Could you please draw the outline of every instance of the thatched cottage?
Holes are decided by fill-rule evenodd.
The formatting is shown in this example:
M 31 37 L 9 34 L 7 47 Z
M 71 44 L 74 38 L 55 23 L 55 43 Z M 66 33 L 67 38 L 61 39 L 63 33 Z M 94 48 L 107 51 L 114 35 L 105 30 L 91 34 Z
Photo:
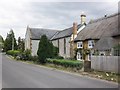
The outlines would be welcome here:
M 98 54 L 101 55 L 112 55 L 113 47 L 117 45 L 119 42 L 120 44 L 120 33 L 119 28 L 118 21 L 120 14 L 118 13 L 108 16 L 106 16 L 102 18 L 94 20 L 88 23 L 85 28 L 81 31 L 79 33 L 76 39 L 75 38 L 75 43 L 77 43 L 77 59 L 80 60 L 84 59 L 86 60 L 90 60 L 92 55 L 94 55 L 96 50 L 97 52 L 98 50 Z

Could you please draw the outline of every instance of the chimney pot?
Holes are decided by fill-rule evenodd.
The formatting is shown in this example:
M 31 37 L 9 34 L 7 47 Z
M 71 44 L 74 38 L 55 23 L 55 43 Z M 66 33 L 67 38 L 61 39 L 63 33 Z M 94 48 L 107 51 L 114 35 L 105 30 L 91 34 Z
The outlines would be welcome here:
M 83 12 L 81 15 L 81 24 L 85 24 L 86 22 L 86 16 Z
M 107 17 L 106 13 L 104 16 L 105 17 Z

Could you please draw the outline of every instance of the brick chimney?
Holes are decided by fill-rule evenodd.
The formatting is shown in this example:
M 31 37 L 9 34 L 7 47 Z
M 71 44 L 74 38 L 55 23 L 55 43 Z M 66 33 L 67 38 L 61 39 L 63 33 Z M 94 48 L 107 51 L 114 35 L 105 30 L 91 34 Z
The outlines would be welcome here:
M 85 24 L 86 22 L 86 16 L 83 12 L 81 15 L 81 24 Z
M 70 42 L 71 40 L 70 45 L 70 57 L 73 58 L 74 58 L 75 55 L 73 54 L 75 53 L 74 50 L 74 49 L 76 46 L 75 45 L 77 44 L 74 44 L 74 40 L 77 36 L 77 23 L 75 21 L 73 24 L 73 32 L 72 30 L 73 34 L 71 37 L 71 38 Z
M 75 21 L 73 24 L 73 35 L 77 35 L 77 23 Z

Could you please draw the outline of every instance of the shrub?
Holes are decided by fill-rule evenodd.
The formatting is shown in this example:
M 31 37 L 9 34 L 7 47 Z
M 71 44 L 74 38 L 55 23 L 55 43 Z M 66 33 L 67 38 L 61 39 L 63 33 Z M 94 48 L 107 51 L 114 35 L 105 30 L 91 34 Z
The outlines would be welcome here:
M 21 51 L 17 50 L 10 50 L 5 53 L 7 54 L 15 57 L 21 53 Z
M 32 56 L 30 57 L 29 57 L 31 61 L 38 62 L 38 56 Z
M 55 56 L 57 57 L 53 57 L 56 59 L 65 59 L 61 56 Z
M 57 65 L 60 65 L 66 67 L 76 68 L 81 69 L 83 67 L 83 63 L 79 61 L 74 60 L 70 60 L 56 59 L 48 59 L 47 62 L 50 63 Z
M 17 57 L 18 61 L 19 59 L 22 60 L 31 60 L 32 59 L 31 52 L 31 51 L 27 49 L 26 51 L 25 49 L 25 51 L 18 54 Z

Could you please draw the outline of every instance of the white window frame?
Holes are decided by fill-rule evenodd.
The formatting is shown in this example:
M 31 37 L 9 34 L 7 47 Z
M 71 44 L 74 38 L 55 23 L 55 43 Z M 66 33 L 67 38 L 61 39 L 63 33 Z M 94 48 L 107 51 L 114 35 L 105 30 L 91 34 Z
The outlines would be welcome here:
M 77 48 L 83 48 L 83 42 L 81 41 L 79 42 L 77 42 Z M 81 45 L 82 45 L 82 46 L 81 47 Z
M 95 44 L 94 40 L 89 40 L 88 43 L 88 48 L 93 48 Z
M 82 54 L 79 52 L 77 52 L 77 60 L 82 60 Z

